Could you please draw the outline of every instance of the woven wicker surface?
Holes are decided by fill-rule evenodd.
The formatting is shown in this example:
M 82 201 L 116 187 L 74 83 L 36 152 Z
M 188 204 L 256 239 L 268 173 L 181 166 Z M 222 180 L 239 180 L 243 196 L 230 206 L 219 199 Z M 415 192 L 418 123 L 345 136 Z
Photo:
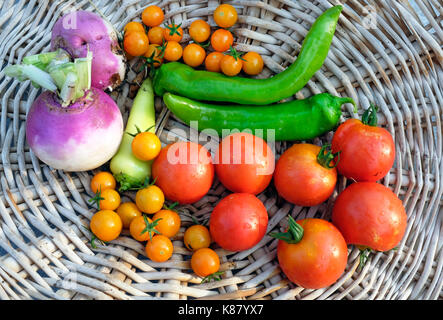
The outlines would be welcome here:
M 254 248 L 236 254 L 217 249 L 225 273 L 221 281 L 200 284 L 201 279 L 192 274 L 189 261 L 190 253 L 182 243 L 183 231 L 192 223 L 189 212 L 200 220 L 207 219 L 216 203 L 228 193 L 217 180 L 207 196 L 197 203 L 181 207 L 182 229 L 174 240 L 174 255 L 166 263 L 153 263 L 144 255 L 144 246 L 124 234 L 116 240 L 93 251 L 89 244 L 90 234 L 84 228 L 95 211 L 86 202 L 93 195 L 88 184 L 94 172 L 70 173 L 54 170 L 40 162 L 30 151 L 25 139 L 25 121 L 27 111 L 40 91 L 33 88 L 29 82 L 21 83 L 4 75 L 2 69 L 8 64 L 20 62 L 24 56 L 49 50 L 50 32 L 55 21 L 69 9 L 96 10 L 86 1 L 3 0 L 0 10 L 0 90 L 1 108 L 0 129 L 1 147 L 0 182 L 0 299 L 284 299 L 442 299 L 443 273 L 442 146 L 443 82 L 442 19 L 443 5 L 441 0 L 419 0 L 412 5 L 406 0 L 362 0 L 322 1 L 294 0 L 230 1 L 239 11 L 239 20 L 233 30 L 240 51 L 256 51 L 263 55 L 265 63 L 264 78 L 280 72 L 296 58 L 301 42 L 315 18 L 331 5 L 345 4 L 328 57 L 321 70 L 295 98 L 301 98 L 323 92 L 352 97 L 359 105 L 358 116 L 350 110 L 344 110 L 343 119 L 360 116 L 372 101 L 380 107 L 379 123 L 391 132 L 395 140 L 397 154 L 394 167 L 381 182 L 400 196 L 407 210 L 408 224 L 405 236 L 397 249 L 384 253 L 372 253 L 363 269 L 358 271 L 359 250 L 350 245 L 347 270 L 333 286 L 319 290 L 307 290 L 289 283 L 279 268 L 276 256 L 276 240 L 267 236 Z M 211 16 L 219 1 L 182 0 L 178 1 L 96 0 L 95 5 L 120 31 L 129 20 L 137 20 L 148 3 L 157 4 L 163 8 L 167 18 L 183 24 L 185 32 L 190 23 L 197 18 L 207 19 L 211 25 L 215 26 Z M 270 218 L 268 231 L 284 229 L 288 212 L 295 218 L 318 217 L 329 219 L 334 199 L 348 182 L 341 176 L 335 192 L 327 202 L 319 206 L 308 208 L 293 206 L 278 198 L 271 187 L 258 196 L 266 206 Z M 157 131 L 163 143 L 185 138 L 176 129 L 190 130 L 169 114 L 160 99 L 156 97 Z M 127 83 L 112 93 L 126 119 L 141 75 L 130 70 Z M 276 144 L 277 156 L 292 144 L 285 142 Z M 313 142 L 318 144 L 331 140 L 331 133 Z M 185 33 L 184 43 L 190 39 Z

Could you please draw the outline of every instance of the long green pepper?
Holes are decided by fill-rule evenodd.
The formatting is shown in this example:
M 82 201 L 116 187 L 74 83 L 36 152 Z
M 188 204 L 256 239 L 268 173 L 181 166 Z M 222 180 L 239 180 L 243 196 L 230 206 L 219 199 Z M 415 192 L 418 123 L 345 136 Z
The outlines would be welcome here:
M 205 103 L 168 93 L 163 96 L 164 103 L 172 113 L 186 124 L 191 126 L 191 121 L 197 121 L 199 131 L 210 129 L 215 130 L 219 136 L 224 137 L 231 130 L 237 129 L 241 131 L 249 129 L 253 135 L 262 134 L 264 139 L 268 138 L 268 130 L 273 130 L 275 141 L 292 140 L 309 140 L 322 135 L 338 126 L 341 114 L 341 106 L 345 103 L 351 103 L 355 106 L 355 102 L 350 97 L 337 97 L 327 93 L 318 94 L 302 100 L 296 100 L 264 106 L 244 105 L 218 105 Z
M 153 80 L 155 93 L 161 97 L 168 92 L 198 100 L 210 101 L 231 102 L 242 104 L 267 105 L 292 96 L 306 85 L 313 75 L 320 69 L 326 58 L 332 41 L 338 19 L 343 7 L 339 5 L 327 10 L 317 18 L 304 39 L 301 50 L 296 60 L 284 71 L 270 78 L 264 79 L 259 79 L 240 77 L 229 77 L 220 73 L 198 70 L 178 62 L 164 63 L 156 72 Z

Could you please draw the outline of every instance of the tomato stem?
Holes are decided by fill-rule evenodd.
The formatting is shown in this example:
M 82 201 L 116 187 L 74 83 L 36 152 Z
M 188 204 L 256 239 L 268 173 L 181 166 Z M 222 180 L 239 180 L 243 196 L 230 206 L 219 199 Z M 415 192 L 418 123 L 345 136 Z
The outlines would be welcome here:
M 178 30 L 182 24 L 183 23 L 176 25 L 174 21 L 172 21 L 172 24 L 170 26 L 165 24 L 164 26 L 169 30 L 169 35 L 172 36 L 175 34 L 181 36 L 180 32 Z
M 332 169 L 335 168 L 340 160 L 340 153 L 341 151 L 334 153 L 330 150 L 331 144 L 324 144 L 321 148 L 317 156 L 317 160 L 319 164 L 328 169 Z M 337 161 L 331 167 L 331 161 L 332 163 L 337 156 Z
M 369 255 L 370 254 L 372 250 L 370 248 L 366 248 L 364 249 L 360 249 L 359 262 L 359 263 L 357 271 L 360 272 L 363 267 L 364 267 L 367 262 Z
M 143 215 L 143 219 L 144 219 L 146 225 L 145 230 L 144 228 L 140 234 L 141 235 L 142 235 L 146 232 L 150 233 L 149 234 L 150 240 L 152 240 L 152 232 L 159 234 L 162 234 L 157 230 L 155 228 L 158 224 L 159 221 L 163 219 L 161 218 L 157 219 L 151 223 L 149 221 L 146 215 Z
M 100 201 L 106 199 L 101 196 L 101 186 L 100 184 L 99 191 L 97 191 L 94 197 L 88 200 L 91 204 L 96 204 L 99 211 L 100 209 L 101 211 L 100 207 Z
M 223 271 L 218 271 L 214 273 L 207 276 L 203 278 L 201 282 L 202 284 L 206 282 L 210 282 L 212 280 L 216 281 L 220 281 L 221 279 L 221 275 L 225 272 Z
M 177 201 L 172 204 L 168 206 L 165 203 L 163 207 L 165 208 L 163 209 L 174 211 L 178 212 L 177 211 L 176 209 L 173 209 L 180 203 Z
M 288 219 L 289 225 L 288 230 L 285 232 L 271 233 L 269 234 L 270 236 L 286 242 L 289 244 L 295 244 L 299 242 L 300 242 L 303 237 L 304 231 L 302 227 L 291 217 L 293 216 L 288 215 Z
M 240 59 L 241 60 L 246 62 L 246 60 L 241 56 L 245 54 L 244 52 L 239 52 L 234 48 L 230 45 L 230 49 L 228 53 L 225 54 L 230 55 L 236 60 Z
M 362 116 L 362 123 L 371 126 L 377 126 L 377 115 L 378 107 L 371 103 L 370 107 L 366 110 Z

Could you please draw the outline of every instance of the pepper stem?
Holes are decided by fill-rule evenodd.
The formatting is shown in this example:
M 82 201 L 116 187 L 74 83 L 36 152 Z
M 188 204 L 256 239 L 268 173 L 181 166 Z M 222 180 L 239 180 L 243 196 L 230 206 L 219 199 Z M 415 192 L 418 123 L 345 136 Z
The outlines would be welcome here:
M 363 123 L 370 126 L 377 126 L 377 115 L 378 107 L 371 103 L 370 107 L 366 110 L 362 116 L 362 123 Z
M 330 150 L 331 144 L 324 144 L 321 148 L 317 156 L 317 160 L 319 164 L 328 169 L 332 169 L 336 167 L 338 164 L 340 160 L 340 153 L 341 151 L 334 153 Z M 334 165 L 331 166 L 331 162 L 337 157 L 337 160 Z M 324 152 L 327 151 L 326 153 Z
M 354 107 L 354 113 L 357 113 L 357 106 L 355 102 L 352 98 L 348 97 L 341 97 L 337 100 L 339 100 L 340 104 L 349 103 L 351 103 Z
M 286 242 L 289 244 L 295 244 L 299 242 L 300 242 L 303 237 L 304 231 L 302 227 L 289 215 L 288 214 L 289 229 L 285 232 L 271 233 L 270 236 L 275 238 Z

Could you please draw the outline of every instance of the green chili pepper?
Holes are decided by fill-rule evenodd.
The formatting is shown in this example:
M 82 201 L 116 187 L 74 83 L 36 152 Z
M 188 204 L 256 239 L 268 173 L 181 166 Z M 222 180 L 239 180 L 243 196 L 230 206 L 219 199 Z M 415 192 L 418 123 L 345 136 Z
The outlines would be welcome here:
M 342 7 L 338 5 L 329 9 L 319 16 L 304 39 L 301 50 L 295 62 L 284 71 L 270 78 L 264 79 L 258 79 L 242 77 L 229 77 L 219 73 L 200 70 L 196 70 L 189 66 L 178 62 L 172 62 L 164 64 L 156 70 L 153 81 L 155 93 L 160 96 L 168 92 L 198 100 L 232 102 L 240 104 L 266 105 L 288 98 L 304 87 L 311 78 L 321 67 L 328 53 Z
M 290 140 L 308 140 L 320 136 L 336 127 L 339 121 L 341 113 L 341 105 L 345 103 L 351 103 L 355 106 L 353 99 L 348 97 L 337 97 L 327 93 L 318 94 L 302 100 L 296 100 L 264 106 L 246 105 L 218 105 L 205 103 L 168 93 L 163 96 L 164 103 L 172 113 L 186 124 L 192 126 L 191 121 L 198 121 L 198 131 L 212 129 L 221 137 L 226 136 L 232 130 L 238 129 L 239 131 L 252 130 L 252 134 L 258 135 L 266 139 L 270 133 L 268 130 L 274 130 L 275 141 Z

